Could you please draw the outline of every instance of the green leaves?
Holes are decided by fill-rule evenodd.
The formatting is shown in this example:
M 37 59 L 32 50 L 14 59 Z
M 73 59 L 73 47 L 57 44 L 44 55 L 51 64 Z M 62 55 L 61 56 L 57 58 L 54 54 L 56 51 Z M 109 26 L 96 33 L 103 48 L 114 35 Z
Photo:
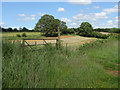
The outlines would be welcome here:
M 92 32 L 93 28 L 91 24 L 87 22 L 83 22 L 80 26 L 80 27 L 83 32 L 84 29 L 84 32 L 88 33 L 86 32 Z
M 45 36 L 54 36 L 58 35 L 56 34 L 57 30 L 58 25 L 59 26 L 61 31 L 68 29 L 67 28 L 66 23 L 62 21 L 61 21 L 58 19 L 53 19 L 55 18 L 51 15 L 47 15 L 47 14 L 43 16 L 42 15 L 41 20 L 40 18 L 35 27 L 36 32 L 37 31 L 42 31 L 40 32 L 44 33 Z

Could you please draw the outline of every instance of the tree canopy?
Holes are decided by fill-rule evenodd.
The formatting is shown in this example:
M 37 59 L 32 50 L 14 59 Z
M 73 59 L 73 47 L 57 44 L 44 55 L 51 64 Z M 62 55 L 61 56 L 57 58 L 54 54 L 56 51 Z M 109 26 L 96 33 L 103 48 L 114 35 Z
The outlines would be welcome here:
M 78 29 L 78 34 L 83 35 L 87 35 L 92 33 L 93 29 L 92 25 L 90 23 L 86 22 L 82 22 L 79 28 L 78 27 L 79 31 Z
M 61 32 L 62 32 L 67 29 L 66 23 L 65 22 L 58 20 L 60 19 L 56 19 L 51 15 L 49 15 L 45 14 L 45 15 L 40 18 L 42 19 L 39 19 L 34 29 L 36 31 L 42 31 L 40 32 L 44 33 L 45 36 L 56 36 L 57 34 L 57 29 L 59 25 L 59 27 Z

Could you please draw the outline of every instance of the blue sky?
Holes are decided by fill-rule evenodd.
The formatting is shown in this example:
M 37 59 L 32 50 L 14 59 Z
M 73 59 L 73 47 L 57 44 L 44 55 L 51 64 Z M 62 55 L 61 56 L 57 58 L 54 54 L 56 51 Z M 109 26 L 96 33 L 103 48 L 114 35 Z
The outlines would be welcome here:
M 57 19 L 61 19 L 59 20 L 65 21 L 68 27 L 75 27 L 73 28 L 79 27 L 82 22 L 86 22 L 86 21 L 92 24 L 94 28 L 99 28 L 97 27 L 103 28 L 114 27 L 118 27 L 118 3 L 116 2 L 94 2 L 86 4 L 82 3 L 64 2 L 2 2 L 2 22 L 0 22 L 0 23 L 2 26 L 7 28 L 8 27 L 17 28 L 22 27 L 26 27 L 30 29 L 35 27 L 35 25 L 39 19 L 40 19 L 42 15 L 47 14 L 54 16 Z

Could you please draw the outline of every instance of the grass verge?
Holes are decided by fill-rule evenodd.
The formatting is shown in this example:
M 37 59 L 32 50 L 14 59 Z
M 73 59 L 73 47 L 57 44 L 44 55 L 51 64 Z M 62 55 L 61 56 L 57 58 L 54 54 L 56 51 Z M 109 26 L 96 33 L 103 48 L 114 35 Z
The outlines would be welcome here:
M 69 48 L 62 47 L 62 49 L 58 50 L 53 46 L 49 45 L 44 47 L 39 51 L 30 52 L 28 48 L 26 48 L 23 50 L 20 48 L 18 43 L 10 44 L 12 43 L 7 43 L 3 42 L 3 52 L 2 57 L 3 65 L 2 63 L 3 79 L 3 83 L 2 81 L 3 88 L 118 88 L 118 77 L 112 75 L 107 72 L 106 73 L 106 69 L 112 68 L 114 70 L 118 70 L 117 66 L 114 65 L 118 63 L 118 43 L 117 39 L 106 39 L 108 40 L 103 40 L 92 42 L 94 43 L 85 44 L 74 51 L 69 50 Z

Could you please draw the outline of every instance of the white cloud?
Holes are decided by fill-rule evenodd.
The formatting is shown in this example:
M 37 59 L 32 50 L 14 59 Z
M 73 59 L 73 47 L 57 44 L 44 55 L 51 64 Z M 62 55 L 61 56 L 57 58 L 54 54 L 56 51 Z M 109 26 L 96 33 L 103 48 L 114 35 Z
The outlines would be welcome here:
M 90 0 L 68 0 L 68 2 L 75 4 L 83 4 L 84 5 L 91 4 L 93 2 Z
M 96 24 L 95 28 L 111 28 L 116 27 L 117 28 L 118 27 L 118 23 L 117 22 L 112 20 L 108 20 L 107 22 Z
M 14 29 L 17 28 L 18 29 L 20 28 L 16 26 L 10 28 Z
M 74 26 L 78 25 L 76 24 L 78 23 L 72 23 L 69 25 Z
M 84 14 L 78 14 L 72 17 L 75 21 L 96 21 L 104 19 L 105 19 L 109 18 L 106 16 L 106 13 L 102 12 L 98 13 L 94 13 Z
M 0 21 L 0 26 L 2 26 L 6 24 L 2 22 L 1 23 Z
M 115 19 L 115 20 L 118 24 L 119 21 L 120 24 L 120 16 L 116 16 Z
M 40 16 L 46 15 L 43 13 L 38 13 L 39 17 Z
M 7 24 L 3 22 L 0 22 L 0 26 L 3 27 L 7 27 Z
M 65 11 L 64 8 L 58 8 L 58 10 L 59 12 L 64 11 Z
M 112 8 L 103 9 L 103 11 L 109 14 L 110 13 L 118 12 L 118 5 L 116 5 Z
M 118 16 L 116 16 L 115 19 L 116 22 L 118 22 Z
M 104 12 L 98 12 L 100 13 L 95 13 L 81 14 L 81 13 L 76 15 L 72 17 L 72 23 L 69 25 L 77 27 L 83 22 L 88 22 L 92 24 L 94 28 L 97 24 L 97 27 L 100 23 L 101 25 L 102 20 L 106 20 L 105 19 L 107 20 L 108 18 L 106 13 Z M 74 25 L 74 23 L 75 23 L 75 24 Z
M 108 23 L 112 23 L 114 21 L 110 20 L 109 19 Z
M 26 15 L 24 14 L 18 14 L 18 16 L 24 17 Z
M 101 7 L 97 6 L 94 6 L 95 9 L 99 9 Z
M 99 13 L 95 13 L 96 16 L 101 17 L 102 16 L 106 16 L 106 13 L 105 12 L 101 12 Z
M 27 29 L 32 30 L 34 28 L 29 28 Z
M 26 21 L 35 20 L 35 17 L 26 17 L 22 19 L 19 20 L 22 21 Z
M 116 5 L 112 8 L 104 9 L 100 12 L 98 13 L 92 13 L 84 14 L 78 13 L 80 14 L 75 15 L 72 17 L 72 21 L 70 25 L 70 26 L 74 26 L 77 27 L 83 22 L 89 22 L 93 25 L 94 29 L 95 27 L 106 28 L 118 27 L 118 20 L 119 22 L 120 20 L 119 21 L 117 15 L 114 19 L 110 20 L 107 19 L 109 18 L 108 15 L 109 13 L 118 12 L 118 5 Z M 93 8 L 99 8 L 97 6 Z M 108 20 L 108 21 L 105 22 L 105 20 Z M 85 8 L 88 9 L 90 8 Z
M 71 22 L 71 20 L 67 18 L 62 17 L 62 19 L 61 20 L 65 22 Z

